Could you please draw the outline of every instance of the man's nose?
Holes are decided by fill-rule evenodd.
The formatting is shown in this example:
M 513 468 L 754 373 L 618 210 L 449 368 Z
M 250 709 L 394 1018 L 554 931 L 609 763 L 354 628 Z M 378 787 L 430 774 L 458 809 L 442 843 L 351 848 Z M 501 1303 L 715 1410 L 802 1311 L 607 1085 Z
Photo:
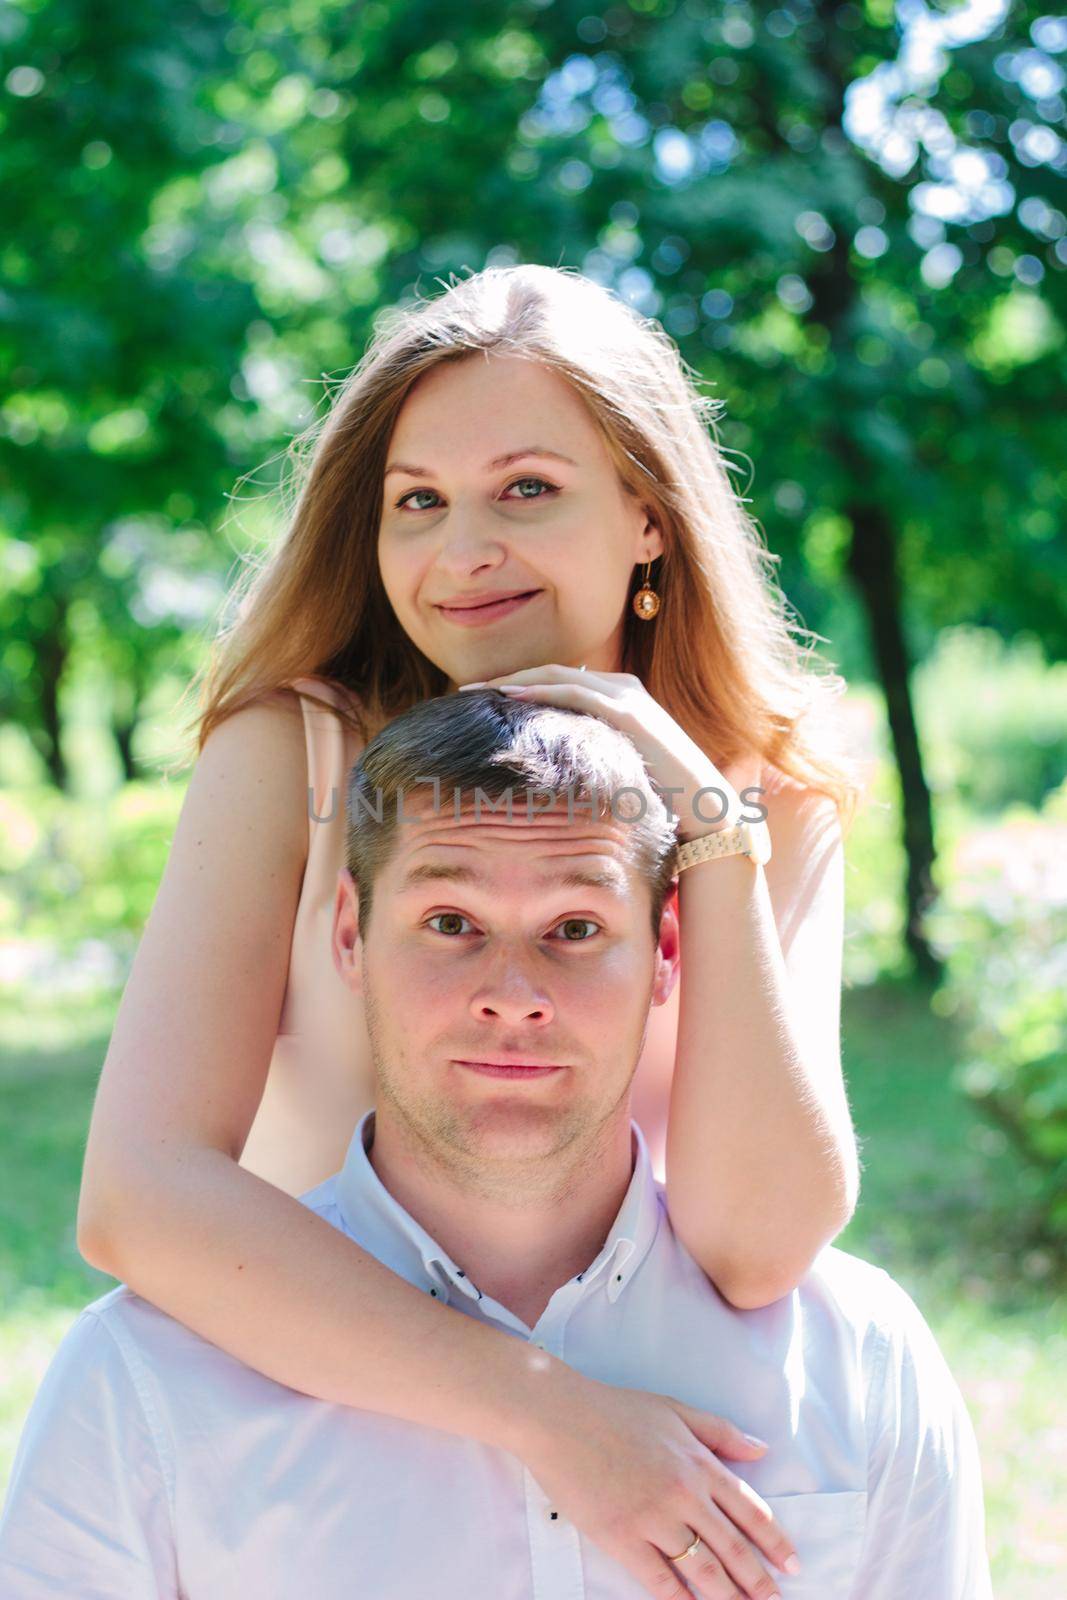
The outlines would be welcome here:
M 554 1007 L 550 996 L 534 971 L 531 960 L 515 952 L 500 952 L 483 976 L 470 1001 L 472 1014 L 479 1019 L 495 1016 L 508 1023 L 530 1020 L 547 1022 L 554 1018 Z

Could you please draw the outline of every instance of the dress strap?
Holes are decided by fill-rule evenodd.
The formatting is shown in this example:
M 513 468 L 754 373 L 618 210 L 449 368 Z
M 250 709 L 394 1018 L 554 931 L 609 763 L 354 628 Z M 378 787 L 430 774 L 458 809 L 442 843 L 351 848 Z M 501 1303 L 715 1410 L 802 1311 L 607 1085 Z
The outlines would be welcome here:
M 345 729 L 341 721 L 327 709 L 301 695 L 300 700 L 304 723 L 307 761 L 307 799 L 309 856 L 323 826 L 335 822 L 339 812 L 343 813 L 346 804 Z M 332 681 L 313 676 L 289 680 L 288 687 L 303 690 L 335 705 L 343 704 L 345 691 Z

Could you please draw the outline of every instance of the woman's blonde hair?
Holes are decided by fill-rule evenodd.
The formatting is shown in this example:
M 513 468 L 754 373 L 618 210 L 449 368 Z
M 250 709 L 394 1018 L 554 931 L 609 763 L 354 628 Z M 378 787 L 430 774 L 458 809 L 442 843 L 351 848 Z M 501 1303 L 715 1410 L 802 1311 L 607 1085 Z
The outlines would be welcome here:
M 828 711 L 845 681 L 814 661 L 814 637 L 799 627 L 772 575 L 773 557 L 731 484 L 714 428 L 717 402 L 701 395 L 675 344 L 660 326 L 573 269 L 525 264 L 491 268 L 457 280 L 437 297 L 383 312 L 364 355 L 340 387 L 328 410 L 289 446 L 288 528 L 266 558 L 249 559 L 232 593 L 233 614 L 189 688 L 200 687 L 197 750 L 225 717 L 302 676 L 330 677 L 359 697 L 351 711 L 329 707 L 365 739 L 416 702 L 448 692 L 448 676 L 415 646 L 396 619 L 378 572 L 377 547 L 387 447 L 402 404 L 416 379 L 439 364 L 490 351 L 534 360 L 552 369 L 583 398 L 627 491 L 650 509 L 664 537 L 664 553 L 651 567 L 662 609 L 651 623 L 626 610 L 623 670 L 635 675 L 718 767 L 754 755 L 795 782 L 831 796 L 847 828 L 860 790 L 849 761 L 832 746 L 839 723 Z M 638 567 L 631 592 L 644 580 Z

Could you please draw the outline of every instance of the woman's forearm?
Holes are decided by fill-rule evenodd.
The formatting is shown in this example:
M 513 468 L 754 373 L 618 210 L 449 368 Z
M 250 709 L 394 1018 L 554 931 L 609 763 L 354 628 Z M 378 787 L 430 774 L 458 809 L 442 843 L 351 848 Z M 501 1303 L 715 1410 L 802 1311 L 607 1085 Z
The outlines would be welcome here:
M 475 1320 L 418 1290 L 309 1208 L 214 1149 L 196 1148 L 142 1165 L 132 1160 L 122 1175 L 122 1194 L 111 1212 L 97 1200 L 94 1220 L 81 1226 L 78 1239 L 86 1258 L 223 1350 L 274 1380 L 320 1399 L 385 1413 L 465 1435 L 517 1452 L 542 1421 L 550 1390 L 557 1405 L 567 1383 L 582 1381 L 565 1364 L 520 1338 Z
M 671 1220 L 683 1243 L 727 1299 L 739 1306 L 764 1305 L 795 1287 L 820 1249 L 838 1234 L 853 1211 L 857 1186 L 857 1151 L 838 1064 L 806 1060 L 791 1020 L 791 995 L 765 874 L 741 855 L 687 868 L 679 877 L 681 970 L 678 1039 L 667 1132 L 666 1183 Z

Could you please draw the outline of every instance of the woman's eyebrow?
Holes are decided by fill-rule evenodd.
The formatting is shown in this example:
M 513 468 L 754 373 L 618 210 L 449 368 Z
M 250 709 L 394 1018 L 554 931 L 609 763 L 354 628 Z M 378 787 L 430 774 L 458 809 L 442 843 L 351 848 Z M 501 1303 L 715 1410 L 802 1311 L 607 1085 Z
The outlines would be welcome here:
M 562 453 L 549 449 L 535 446 L 512 451 L 497 457 L 487 463 L 486 470 L 491 470 L 505 466 L 516 460 L 528 457 L 537 457 L 557 460 L 573 466 L 579 466 L 577 462 Z M 394 461 L 386 468 L 384 476 L 399 472 L 411 476 L 433 476 L 432 469 Z

